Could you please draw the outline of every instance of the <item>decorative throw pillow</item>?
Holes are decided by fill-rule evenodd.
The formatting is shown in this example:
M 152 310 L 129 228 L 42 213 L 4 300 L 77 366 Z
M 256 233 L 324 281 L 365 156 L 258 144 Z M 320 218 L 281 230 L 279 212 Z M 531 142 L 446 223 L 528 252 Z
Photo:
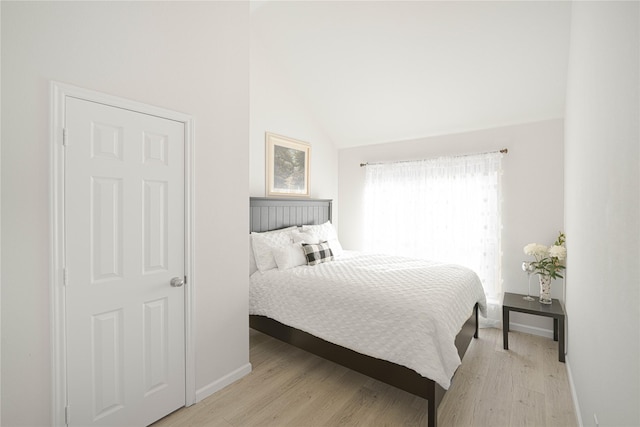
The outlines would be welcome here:
M 310 244 L 302 243 L 302 247 L 306 256 L 307 264 L 311 266 L 316 265 L 320 263 L 331 261 L 333 260 L 333 255 L 332 251 L 327 242 L 322 242 L 318 244 Z

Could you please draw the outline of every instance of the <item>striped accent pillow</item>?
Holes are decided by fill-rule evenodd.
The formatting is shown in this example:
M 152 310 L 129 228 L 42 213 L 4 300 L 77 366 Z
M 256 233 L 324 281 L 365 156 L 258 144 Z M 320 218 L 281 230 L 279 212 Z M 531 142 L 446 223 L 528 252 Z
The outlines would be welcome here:
M 329 245 L 326 241 L 318 244 L 312 244 L 302 243 L 302 247 L 304 251 L 307 260 L 307 264 L 311 266 L 316 265 L 320 263 L 331 261 L 333 260 L 333 254 Z

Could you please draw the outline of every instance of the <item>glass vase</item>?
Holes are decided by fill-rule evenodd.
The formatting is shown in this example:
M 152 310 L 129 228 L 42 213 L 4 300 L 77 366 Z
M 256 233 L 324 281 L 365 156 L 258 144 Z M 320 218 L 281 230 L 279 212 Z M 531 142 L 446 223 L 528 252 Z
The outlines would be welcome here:
M 551 295 L 551 277 L 547 275 L 539 275 L 540 291 L 540 295 L 539 302 L 542 304 L 552 304 Z

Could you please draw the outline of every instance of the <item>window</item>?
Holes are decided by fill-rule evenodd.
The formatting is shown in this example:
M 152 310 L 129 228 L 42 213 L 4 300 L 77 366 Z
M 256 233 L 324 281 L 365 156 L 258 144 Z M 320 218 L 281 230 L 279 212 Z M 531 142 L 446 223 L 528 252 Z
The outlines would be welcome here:
M 365 185 L 365 250 L 457 263 L 473 269 L 479 276 L 488 299 L 498 301 L 501 293 L 500 248 L 501 222 L 501 152 L 476 155 L 430 159 L 426 160 L 367 165 Z

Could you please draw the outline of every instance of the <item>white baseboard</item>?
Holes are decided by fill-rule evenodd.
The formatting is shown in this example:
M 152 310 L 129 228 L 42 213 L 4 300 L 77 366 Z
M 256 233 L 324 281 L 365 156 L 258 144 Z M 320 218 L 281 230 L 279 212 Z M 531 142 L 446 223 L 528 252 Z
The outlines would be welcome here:
M 249 362 L 247 364 L 233 371 L 219 379 L 197 390 L 196 391 L 196 403 L 197 403 L 208 397 L 218 391 L 238 380 L 248 374 L 252 371 L 252 366 Z
M 554 338 L 553 330 L 550 330 L 531 326 L 517 323 L 510 322 L 509 326 L 509 330 L 521 332 L 544 337 L 549 338 Z
M 567 370 L 569 384 L 575 411 L 576 411 L 577 422 L 579 427 L 583 427 L 583 420 L 582 422 L 580 407 L 573 379 L 569 357 L 565 355 L 565 362 Z

